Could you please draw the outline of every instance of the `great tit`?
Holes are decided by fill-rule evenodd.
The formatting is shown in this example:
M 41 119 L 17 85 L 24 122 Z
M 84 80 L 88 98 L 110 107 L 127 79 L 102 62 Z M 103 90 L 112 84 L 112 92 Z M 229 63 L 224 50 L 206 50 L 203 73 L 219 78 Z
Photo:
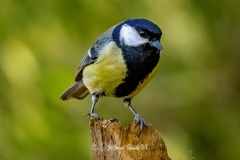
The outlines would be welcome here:
M 67 100 L 71 98 L 82 99 L 86 97 L 90 92 L 92 95 L 92 106 L 89 115 L 95 117 L 99 117 L 94 112 L 95 105 L 101 96 L 106 96 L 123 98 L 124 105 L 132 111 L 135 117 L 134 119 L 136 123 L 140 125 L 141 130 L 146 123 L 134 109 L 131 104 L 132 99 L 153 77 L 156 73 L 159 67 L 160 57 L 160 52 L 162 51 L 162 47 L 160 41 L 162 35 L 162 31 L 157 25 L 150 21 L 145 19 L 140 19 L 129 19 L 114 26 L 109 29 L 102 34 L 88 51 L 79 65 L 75 78 L 76 83 L 66 90 L 61 96 L 61 100 Z

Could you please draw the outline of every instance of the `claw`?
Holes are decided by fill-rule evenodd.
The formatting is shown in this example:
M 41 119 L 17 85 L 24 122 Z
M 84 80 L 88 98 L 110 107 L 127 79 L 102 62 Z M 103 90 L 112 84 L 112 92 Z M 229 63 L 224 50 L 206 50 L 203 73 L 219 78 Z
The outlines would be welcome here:
M 142 130 L 143 126 L 146 126 L 146 123 L 134 109 L 131 105 L 131 99 L 124 99 L 124 105 L 130 109 L 133 113 L 135 116 L 134 121 L 135 119 L 135 123 L 140 125 L 140 133 Z
M 100 96 L 100 94 L 98 93 L 94 93 L 92 96 L 92 105 L 90 113 L 89 112 L 87 116 L 90 117 L 97 119 L 99 119 L 99 116 L 98 115 L 94 113 L 94 109 L 95 105 L 97 102 Z
M 97 119 L 99 119 L 99 116 L 97 114 L 93 113 L 88 113 L 87 116 L 90 117 Z
M 144 119 L 139 116 L 141 115 L 137 114 L 136 114 L 134 119 L 136 124 L 139 124 L 140 126 L 140 131 L 142 131 L 143 126 L 146 126 L 146 123 Z

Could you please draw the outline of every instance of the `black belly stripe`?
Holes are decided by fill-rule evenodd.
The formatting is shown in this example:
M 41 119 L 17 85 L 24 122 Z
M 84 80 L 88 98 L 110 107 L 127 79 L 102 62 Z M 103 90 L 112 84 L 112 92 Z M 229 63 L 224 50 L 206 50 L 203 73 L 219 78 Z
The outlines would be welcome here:
M 135 48 L 125 47 L 125 50 L 123 50 L 123 55 L 128 69 L 127 73 L 127 77 L 123 80 L 124 82 L 117 87 L 115 92 L 115 96 L 118 97 L 123 97 L 127 96 L 132 93 L 136 89 L 140 82 L 142 82 L 152 71 L 157 65 L 160 59 L 160 55 L 158 50 L 154 48 L 144 46 L 145 50 L 140 52 L 140 51 Z

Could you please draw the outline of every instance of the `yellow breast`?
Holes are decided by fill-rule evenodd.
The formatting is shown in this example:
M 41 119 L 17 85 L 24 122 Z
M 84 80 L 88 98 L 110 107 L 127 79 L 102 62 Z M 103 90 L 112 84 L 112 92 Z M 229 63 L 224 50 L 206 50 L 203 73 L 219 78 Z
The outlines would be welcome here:
M 83 73 L 83 81 L 85 85 L 90 91 L 92 93 L 96 92 L 101 93 L 105 93 L 107 97 L 108 96 L 114 96 L 115 90 L 116 89 L 118 85 L 122 83 L 124 78 L 126 77 L 127 67 L 121 53 L 121 49 L 120 49 L 116 46 L 115 42 L 111 42 L 102 50 L 98 59 L 95 63 L 88 66 L 84 68 Z

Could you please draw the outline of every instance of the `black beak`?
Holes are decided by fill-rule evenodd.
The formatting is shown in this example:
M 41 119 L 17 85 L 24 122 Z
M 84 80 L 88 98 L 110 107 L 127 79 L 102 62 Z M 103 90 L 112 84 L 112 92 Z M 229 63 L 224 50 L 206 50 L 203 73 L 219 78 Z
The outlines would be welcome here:
M 150 45 L 156 48 L 160 51 L 164 50 L 163 49 L 161 44 L 160 41 L 157 40 L 155 41 L 150 42 Z

